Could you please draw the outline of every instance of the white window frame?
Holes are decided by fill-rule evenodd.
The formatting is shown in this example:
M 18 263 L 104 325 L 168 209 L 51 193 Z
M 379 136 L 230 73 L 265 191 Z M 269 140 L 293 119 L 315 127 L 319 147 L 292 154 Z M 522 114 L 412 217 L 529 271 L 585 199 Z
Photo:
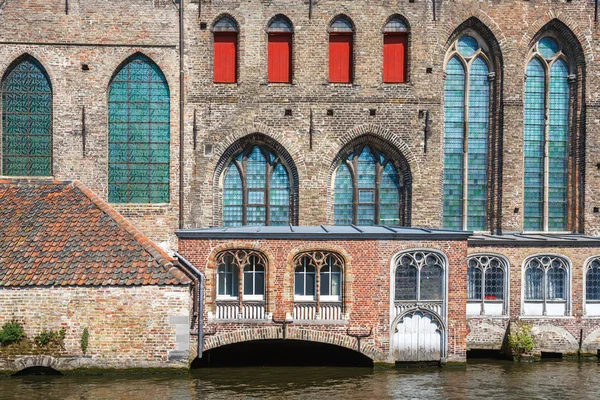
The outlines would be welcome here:
M 509 315 L 510 277 L 510 263 L 507 258 L 499 254 L 489 253 L 477 253 L 467 256 L 467 280 L 469 279 L 468 270 L 470 260 L 474 258 L 488 257 L 488 259 L 496 258 L 500 261 L 499 267 L 502 268 L 504 274 L 503 285 L 503 300 L 485 300 L 486 271 L 489 267 L 489 263 L 486 267 L 478 267 L 482 274 L 481 300 L 475 299 L 467 299 L 467 309 L 469 309 L 469 304 L 476 305 L 480 305 L 480 309 L 478 314 L 470 314 L 467 311 L 467 317 L 487 316 L 500 316 L 505 317 Z M 490 313 L 486 311 L 485 305 L 492 303 L 502 303 L 502 313 Z
M 521 276 L 522 281 L 521 290 L 521 317 L 528 318 L 550 318 L 571 317 L 571 308 L 572 274 L 571 275 L 572 264 L 569 258 L 563 255 L 552 253 L 539 253 L 527 257 L 523 262 Z M 542 259 L 546 257 L 551 259 L 556 258 L 561 259 L 565 265 L 565 300 L 547 300 L 547 279 L 548 266 L 543 267 L 544 275 L 542 285 L 542 300 L 525 300 L 526 277 L 526 273 L 530 262 L 534 259 Z M 548 313 L 548 304 L 564 304 L 564 314 L 556 314 Z M 534 304 L 542 304 L 542 313 L 534 313 L 527 310 L 528 306 L 531 311 Z M 547 264 L 542 261 L 542 265 Z

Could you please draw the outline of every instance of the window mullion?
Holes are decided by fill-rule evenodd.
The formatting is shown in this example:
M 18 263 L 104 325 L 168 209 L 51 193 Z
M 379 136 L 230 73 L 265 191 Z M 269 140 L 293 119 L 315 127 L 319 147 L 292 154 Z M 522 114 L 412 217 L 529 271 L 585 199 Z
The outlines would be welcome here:
M 544 93 L 544 132 L 543 155 L 543 166 L 544 170 L 543 175 L 544 182 L 543 183 L 544 187 L 543 194 L 543 231 L 548 231 L 549 221 L 548 222 L 549 205 L 548 203 L 549 197 L 549 133 L 550 126 L 549 115 L 550 99 L 549 90 L 550 92 L 551 71 L 546 61 L 545 65 L 546 69 Z
M 548 276 L 548 270 L 544 268 L 543 273 L 543 285 L 542 290 L 543 308 L 542 315 L 546 316 L 547 314 L 547 309 L 546 305 L 547 299 Z
M 463 230 L 468 230 L 468 153 L 469 113 L 470 87 L 470 75 L 469 64 L 465 62 L 465 78 L 464 83 L 465 87 L 464 92 L 463 141 L 463 166 L 462 197 L 462 212 L 463 210 L 462 226 Z
M 359 199 L 358 176 L 358 152 L 356 150 L 351 164 L 352 166 L 350 169 L 353 186 L 352 191 L 353 189 L 353 198 L 352 219 L 352 223 L 356 225 L 358 222 L 358 209 Z
M 274 166 L 267 161 L 266 175 L 265 190 L 264 196 L 265 208 L 265 225 L 269 226 L 271 221 L 270 210 L 270 192 L 271 182 L 274 170 Z
M 247 167 L 247 158 L 248 157 L 244 156 L 241 162 L 241 166 L 240 170 L 242 185 L 242 225 L 247 225 L 247 212 L 248 202 Z
M 374 222 L 376 225 L 380 225 L 380 189 L 381 177 L 384 169 L 379 160 L 376 164 L 375 188 L 374 200 L 375 204 L 374 205 Z

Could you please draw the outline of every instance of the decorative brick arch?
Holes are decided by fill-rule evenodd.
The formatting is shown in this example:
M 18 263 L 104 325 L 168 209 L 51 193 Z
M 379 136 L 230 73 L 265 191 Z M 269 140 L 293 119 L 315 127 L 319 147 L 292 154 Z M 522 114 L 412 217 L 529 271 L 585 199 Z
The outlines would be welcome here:
M 221 333 L 218 332 L 214 335 L 206 337 L 203 350 L 205 351 L 232 344 L 250 341 L 264 340 L 283 339 L 283 329 L 279 326 L 262 328 L 253 328 Z M 358 345 L 355 338 L 347 335 L 303 328 L 297 328 L 293 326 L 288 326 L 286 333 L 286 339 L 329 344 L 349 349 L 358 352 Z M 381 351 L 371 344 L 362 342 L 361 344 L 360 353 L 374 361 L 386 361 L 387 358 Z
M 561 327 L 550 325 L 541 325 L 539 326 L 534 326 L 531 332 L 534 338 L 536 351 L 543 351 L 547 350 L 554 353 L 557 349 L 561 349 L 564 354 L 573 354 L 578 352 L 578 342 L 572 334 L 565 329 Z M 548 346 L 544 344 L 548 342 Z
M 506 37 L 499 24 L 493 19 L 482 9 L 478 9 L 462 13 L 456 13 L 450 16 L 447 21 L 442 24 L 442 28 L 445 33 L 445 37 L 449 38 L 445 43 L 445 50 L 452 42 L 452 36 L 455 32 L 459 32 L 465 24 L 470 25 L 479 25 L 485 27 L 496 40 L 503 52 L 509 51 L 511 47 L 510 41 Z
M 221 154 L 218 160 L 214 165 L 214 171 L 212 179 L 213 189 L 213 226 L 222 226 L 222 218 L 223 214 L 222 210 L 223 196 L 222 182 L 223 174 L 230 162 L 232 158 L 241 152 L 249 146 L 258 145 L 264 145 L 280 157 L 284 166 L 289 174 L 290 186 L 290 223 L 293 225 L 298 225 L 299 193 L 299 174 L 294 160 L 288 151 L 286 146 L 283 146 L 274 136 L 256 132 L 254 132 L 233 140 L 233 136 L 230 137 L 229 145 L 224 149 L 225 144 L 220 145 L 217 154 Z
M 218 266 L 217 261 L 219 255 L 223 252 L 237 250 L 244 250 L 253 251 L 261 254 L 266 260 L 266 280 L 265 284 L 267 288 L 275 286 L 275 276 L 274 269 L 276 265 L 274 256 L 271 252 L 260 247 L 257 243 L 251 244 L 247 242 L 240 242 L 233 241 L 216 246 L 207 258 L 205 274 L 206 278 L 205 289 L 205 302 L 207 310 L 214 312 L 214 306 L 216 299 L 216 275 Z M 269 291 L 265 289 L 265 303 L 267 312 L 272 312 L 275 308 L 275 300 L 274 296 L 270 295 Z
M 352 258 L 350 254 L 341 247 L 324 244 L 322 245 L 316 245 L 314 244 L 299 246 L 289 253 L 286 262 L 286 269 L 285 271 L 283 293 L 284 300 L 293 305 L 294 297 L 294 274 L 296 266 L 295 262 L 296 258 L 302 254 L 317 251 L 334 253 L 343 260 L 343 277 L 342 298 L 344 313 L 350 315 L 353 303 L 353 285 L 354 275 L 352 272 Z M 294 311 L 290 309 L 285 312 L 291 312 Z
M 178 85 L 173 84 L 176 77 L 175 75 L 168 66 L 169 55 L 151 51 L 151 49 L 135 49 L 135 48 L 128 52 L 119 60 L 112 62 L 110 67 L 106 67 L 110 75 L 105 83 L 106 95 L 108 99 L 108 91 L 113 80 L 117 73 L 135 57 L 140 56 L 147 58 L 159 68 L 164 77 L 168 87 L 171 98 L 178 94 Z M 171 107 L 171 112 L 177 109 Z
M 410 226 L 411 216 L 411 210 L 412 188 L 413 182 L 418 182 L 421 174 L 420 167 L 414 154 L 406 143 L 397 135 L 390 130 L 374 124 L 366 124 L 354 128 L 338 140 L 340 144 L 338 148 L 332 149 L 324 156 L 324 160 L 331 160 L 329 169 L 327 171 L 327 176 L 322 180 L 329 183 L 326 188 L 327 192 L 327 221 L 333 224 L 334 192 L 334 188 L 335 176 L 338 168 L 343 159 L 352 151 L 353 147 L 362 144 L 371 144 L 379 148 L 390 157 L 399 175 L 403 176 L 407 188 L 405 209 L 406 219 L 406 226 Z
M 37 49 L 32 47 L 24 51 L 21 49 L 13 51 L 9 56 L 0 61 L 0 78 L 2 82 L 7 75 L 18 63 L 27 58 L 31 58 L 38 62 L 43 67 L 44 71 L 47 76 L 51 86 L 53 93 L 56 93 L 60 80 L 57 80 L 51 62 L 52 58 L 48 57 L 46 53 L 38 51 Z
M 600 349 L 600 328 L 597 328 L 588 334 L 582 344 L 582 348 L 583 352 L 596 355 Z

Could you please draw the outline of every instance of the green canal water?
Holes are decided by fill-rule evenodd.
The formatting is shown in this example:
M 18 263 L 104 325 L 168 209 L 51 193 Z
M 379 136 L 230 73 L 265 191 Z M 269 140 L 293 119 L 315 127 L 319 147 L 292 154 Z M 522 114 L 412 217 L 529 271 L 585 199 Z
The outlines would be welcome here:
M 555 362 L 517 363 L 505 361 L 476 361 L 462 368 L 409 369 L 377 370 L 361 368 L 307 367 L 229 368 L 198 369 L 186 374 L 122 375 L 92 376 L 35 376 L 0 378 L 0 399 L 38 399 L 126 399 L 130 400 L 173 399 L 179 400 L 196 399 L 359 399 L 363 400 L 386 399 L 600 399 L 600 364 L 593 362 L 578 363 L 569 361 Z

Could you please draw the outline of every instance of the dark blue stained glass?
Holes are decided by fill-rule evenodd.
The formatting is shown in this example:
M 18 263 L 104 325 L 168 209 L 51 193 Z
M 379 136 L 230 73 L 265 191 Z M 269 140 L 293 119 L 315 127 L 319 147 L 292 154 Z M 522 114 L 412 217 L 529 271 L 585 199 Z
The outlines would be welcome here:
M 242 218 L 243 196 L 241 175 L 237 167 L 233 164 L 229 166 L 229 167 L 225 177 L 224 184 L 223 207 L 223 220 L 224 226 L 242 226 Z
M 569 97 L 568 68 L 564 61 L 558 59 L 553 64 L 550 71 L 549 110 L 548 160 L 549 175 L 548 182 L 548 231 L 567 231 L 567 199 L 568 193 L 567 189 L 568 181 L 567 171 L 568 149 L 569 103 Z
M 237 24 L 234 20 L 229 17 L 223 17 L 216 23 L 213 30 L 216 32 L 237 32 L 238 28 Z
M 276 19 L 271 22 L 268 28 L 268 32 L 277 32 L 288 33 L 293 32 L 293 27 L 289 21 L 285 18 L 282 16 L 278 16 Z
M 353 218 L 353 186 L 352 177 L 349 168 L 346 163 L 342 163 L 339 168 L 336 175 L 334 193 L 334 223 L 337 225 L 348 225 L 352 224 Z
M 335 32 L 344 32 L 351 33 L 353 30 L 352 24 L 349 20 L 344 17 L 337 17 L 332 23 L 330 27 L 330 31 Z
M 223 226 L 236 226 L 247 225 L 252 226 L 279 225 L 288 225 L 290 220 L 290 182 L 288 172 L 275 155 L 265 148 L 254 146 L 248 151 L 240 154 L 231 163 L 225 175 L 223 198 Z M 246 193 L 242 192 L 245 186 Z M 240 167 L 241 172 L 236 165 Z
M 27 57 L 9 71 L 2 83 L 2 174 L 9 176 L 52 176 L 52 88 L 48 77 L 43 67 L 35 59 Z
M 383 171 L 380 184 L 380 225 L 398 225 L 400 222 L 399 218 L 400 198 L 400 188 L 399 177 L 396 169 L 391 162 L 388 162 Z
M 550 37 L 543 37 L 538 43 L 538 51 L 544 58 L 549 59 L 554 57 L 558 51 L 559 46 L 556 40 Z
M 467 230 L 485 230 L 487 225 L 487 174 L 488 152 L 489 122 L 489 87 L 488 78 L 489 70 L 487 64 L 480 56 L 471 63 L 469 78 L 469 108 L 468 131 L 468 172 L 467 221 Z
M 170 159 L 170 97 L 168 85 L 160 68 L 146 57 L 140 55 L 134 57 L 117 72 L 109 87 L 109 177 L 109 201 L 116 203 L 169 203 Z
M 477 51 L 479 47 L 477 40 L 470 36 L 464 36 L 458 40 L 457 47 L 458 52 L 464 57 L 470 57 L 474 55 Z
M 273 173 L 270 190 L 270 219 L 271 225 L 277 226 L 278 225 L 289 225 L 289 210 L 290 186 L 288 174 L 286 169 L 282 164 L 278 164 Z
M 377 159 L 368 146 L 365 146 L 358 158 L 358 188 L 359 192 L 358 207 L 358 225 L 375 225 L 375 211 L 374 192 L 376 184 L 376 169 Z M 372 192 L 371 196 L 366 195 Z M 365 193 L 361 196 L 361 192 Z
M 540 231 L 544 229 L 543 222 L 544 187 L 544 148 L 545 126 L 544 120 L 545 110 L 545 97 L 546 93 L 545 82 L 545 70 L 541 61 L 534 57 L 527 67 L 527 77 L 525 85 L 524 118 L 524 179 L 525 183 L 524 192 L 524 229 L 530 231 Z
M 465 110 L 465 68 L 456 55 L 449 62 L 446 68 L 444 117 L 444 190 L 443 213 L 443 223 L 445 228 L 459 230 L 463 228 L 463 172 L 464 162 L 463 157 Z

